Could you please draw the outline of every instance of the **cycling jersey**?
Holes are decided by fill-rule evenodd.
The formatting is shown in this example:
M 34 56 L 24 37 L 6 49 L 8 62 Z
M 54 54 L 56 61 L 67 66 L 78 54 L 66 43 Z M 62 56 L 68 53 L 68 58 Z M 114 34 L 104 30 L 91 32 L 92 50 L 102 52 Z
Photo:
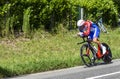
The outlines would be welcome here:
M 100 34 L 100 30 L 98 26 L 94 23 L 90 21 L 86 21 L 83 26 L 85 27 L 81 30 L 79 31 L 82 32 L 83 32 L 83 36 L 89 36 L 87 37 L 91 40 L 93 40 L 93 38 L 98 38 Z

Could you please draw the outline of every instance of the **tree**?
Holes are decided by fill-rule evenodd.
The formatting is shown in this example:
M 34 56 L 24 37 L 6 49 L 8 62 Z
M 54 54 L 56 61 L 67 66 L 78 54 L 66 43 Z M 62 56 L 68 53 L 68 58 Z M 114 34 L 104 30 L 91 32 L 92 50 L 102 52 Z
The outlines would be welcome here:
M 18 34 L 22 32 L 24 32 L 22 33 L 29 32 L 27 33 L 35 31 L 38 29 L 45 28 L 45 30 L 53 31 L 55 32 L 59 30 L 60 30 L 61 25 L 64 28 L 68 28 L 69 26 L 69 22 L 72 26 L 70 27 L 75 28 L 75 23 L 76 21 L 79 13 L 78 8 L 79 6 L 84 8 L 85 10 L 85 15 L 86 15 L 85 19 L 96 20 L 101 14 L 102 12 L 102 16 L 105 23 L 113 25 L 115 24 L 112 24 L 116 22 L 116 17 L 118 13 L 117 9 L 119 9 L 119 7 L 120 4 L 117 4 L 119 0 L 82 0 L 1 0 L 0 3 L 0 34 L 3 36 L 5 36 L 9 34 L 15 34 L 16 36 L 16 32 Z M 118 8 L 116 8 L 115 4 L 119 5 L 117 6 Z M 26 15 L 29 14 L 29 16 Z M 26 19 L 27 21 L 27 22 L 25 21 Z M 114 3 L 112 2 L 114 1 Z M 30 28 L 27 28 L 28 27 Z

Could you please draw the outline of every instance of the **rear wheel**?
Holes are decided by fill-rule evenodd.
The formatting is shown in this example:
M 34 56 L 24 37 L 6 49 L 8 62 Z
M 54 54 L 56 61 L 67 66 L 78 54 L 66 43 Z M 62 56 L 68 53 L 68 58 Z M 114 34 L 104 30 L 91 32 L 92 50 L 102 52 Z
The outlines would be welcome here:
M 102 57 L 104 58 L 102 58 L 105 63 L 110 63 L 112 60 L 112 53 L 110 48 L 106 43 L 102 43 L 104 47 L 105 45 L 106 49 L 106 54 Z
M 89 67 L 93 65 L 94 65 L 95 59 L 92 51 L 89 49 L 88 44 L 83 44 L 80 50 L 80 55 L 82 60 L 85 65 Z

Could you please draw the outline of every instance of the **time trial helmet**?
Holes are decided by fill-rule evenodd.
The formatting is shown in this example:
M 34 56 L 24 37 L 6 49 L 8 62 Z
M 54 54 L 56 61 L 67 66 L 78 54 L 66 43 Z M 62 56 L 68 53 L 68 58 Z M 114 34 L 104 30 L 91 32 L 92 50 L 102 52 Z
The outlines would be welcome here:
M 77 23 L 78 28 L 79 27 L 84 25 L 85 21 L 81 19 L 82 20 L 78 20 Z

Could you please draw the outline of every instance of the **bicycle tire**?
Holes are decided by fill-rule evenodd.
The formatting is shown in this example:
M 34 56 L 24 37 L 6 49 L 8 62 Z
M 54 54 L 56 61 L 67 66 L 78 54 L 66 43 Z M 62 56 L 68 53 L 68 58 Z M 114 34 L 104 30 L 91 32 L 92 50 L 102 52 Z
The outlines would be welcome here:
M 87 48 L 89 48 L 88 45 L 89 44 L 83 44 L 81 48 L 80 49 L 80 56 L 84 64 L 88 67 L 90 67 L 94 65 L 95 61 L 93 53 L 91 49 L 89 49 L 89 54 L 85 53 L 87 52 Z
M 102 58 L 105 63 L 110 63 L 112 60 L 112 53 L 110 48 L 106 43 L 102 43 L 102 45 L 106 47 L 106 49 L 107 53 L 102 57 L 104 58 Z

